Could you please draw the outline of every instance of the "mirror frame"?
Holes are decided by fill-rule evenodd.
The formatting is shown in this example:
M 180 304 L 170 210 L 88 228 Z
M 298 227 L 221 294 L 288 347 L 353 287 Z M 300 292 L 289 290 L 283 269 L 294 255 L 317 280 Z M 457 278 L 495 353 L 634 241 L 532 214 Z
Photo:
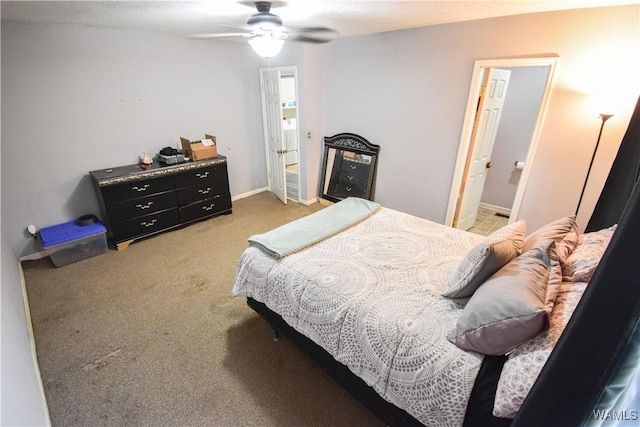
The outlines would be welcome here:
M 321 198 L 334 202 L 339 202 L 344 198 L 324 191 L 328 178 L 334 171 L 327 171 L 330 150 L 332 149 L 352 153 L 355 155 L 366 155 L 371 156 L 371 161 L 365 186 L 365 193 L 362 198 L 372 200 L 376 169 L 380 146 L 371 143 L 366 139 L 359 135 L 351 133 L 340 133 L 330 137 L 324 137 L 324 152 L 321 173 L 320 192 Z

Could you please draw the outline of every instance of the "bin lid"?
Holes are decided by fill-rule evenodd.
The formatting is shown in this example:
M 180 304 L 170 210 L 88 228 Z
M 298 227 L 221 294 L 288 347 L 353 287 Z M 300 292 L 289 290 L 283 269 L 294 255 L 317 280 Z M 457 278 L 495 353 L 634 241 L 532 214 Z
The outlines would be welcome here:
M 99 221 L 86 225 L 79 225 L 75 220 L 69 222 L 47 227 L 40 229 L 39 234 L 43 248 L 64 243 L 97 234 L 102 233 L 106 231 L 106 227 Z

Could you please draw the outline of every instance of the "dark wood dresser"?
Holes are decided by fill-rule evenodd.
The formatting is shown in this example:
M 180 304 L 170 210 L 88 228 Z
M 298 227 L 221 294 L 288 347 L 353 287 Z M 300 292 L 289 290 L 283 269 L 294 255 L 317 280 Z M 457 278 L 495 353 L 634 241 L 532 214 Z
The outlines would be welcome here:
M 147 170 L 142 170 L 138 164 L 91 171 L 90 175 L 94 186 L 108 233 L 118 250 L 126 248 L 133 241 L 172 229 L 177 228 L 194 221 L 213 216 L 232 213 L 232 204 L 229 188 L 226 156 L 218 156 L 209 159 L 168 166 L 164 166 L 154 162 Z

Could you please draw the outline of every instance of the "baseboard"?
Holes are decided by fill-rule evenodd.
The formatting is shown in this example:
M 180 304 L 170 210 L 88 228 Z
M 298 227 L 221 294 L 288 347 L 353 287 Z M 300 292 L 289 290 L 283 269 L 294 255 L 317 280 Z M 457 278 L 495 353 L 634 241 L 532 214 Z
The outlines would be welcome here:
M 46 419 L 45 427 L 50 427 L 51 423 L 49 410 L 45 392 L 44 385 L 42 381 L 42 374 L 38 362 L 35 338 L 27 293 L 26 282 L 22 266 L 20 262 L 18 262 L 18 266 L 21 284 L 26 325 L 30 343 L 32 359 L 33 364 L 35 369 L 39 391 L 42 399 L 44 415 Z
M 480 206 L 480 207 L 491 210 L 496 212 L 507 216 L 507 217 L 511 215 L 511 209 L 509 208 L 502 207 L 482 202 L 481 201 Z
M 234 201 L 255 195 L 256 194 L 266 191 L 269 191 L 268 187 L 261 188 L 244 193 L 232 197 L 232 201 Z M 297 199 L 299 200 L 288 199 L 292 201 L 303 204 L 307 206 L 319 202 L 319 197 L 315 197 L 308 200 Z
M 266 191 L 268 191 L 268 187 L 264 187 L 244 193 L 238 195 L 232 196 L 232 201 L 234 201 L 248 197 Z
M 305 205 L 308 206 L 312 204 L 316 203 L 320 200 L 319 199 L 318 197 L 315 197 L 309 200 L 300 200 L 300 204 L 301 203 Z

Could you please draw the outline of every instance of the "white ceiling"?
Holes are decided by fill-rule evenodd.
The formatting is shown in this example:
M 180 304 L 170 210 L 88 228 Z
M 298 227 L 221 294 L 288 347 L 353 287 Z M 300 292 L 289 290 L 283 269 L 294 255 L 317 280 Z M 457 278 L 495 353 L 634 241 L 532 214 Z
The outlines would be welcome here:
M 337 31 L 340 37 L 362 35 L 439 24 L 502 16 L 557 10 L 627 4 L 638 4 L 638 0 L 493 0 L 489 1 L 431 0 L 386 1 L 382 0 L 287 0 L 273 2 L 272 12 L 281 17 L 286 27 L 326 27 Z M 71 24 L 151 31 L 185 36 L 204 33 L 225 33 L 233 30 L 228 27 L 243 27 L 248 17 L 256 11 L 252 1 L 232 0 L 210 0 L 202 1 L 1 1 L 2 20 L 37 23 Z

